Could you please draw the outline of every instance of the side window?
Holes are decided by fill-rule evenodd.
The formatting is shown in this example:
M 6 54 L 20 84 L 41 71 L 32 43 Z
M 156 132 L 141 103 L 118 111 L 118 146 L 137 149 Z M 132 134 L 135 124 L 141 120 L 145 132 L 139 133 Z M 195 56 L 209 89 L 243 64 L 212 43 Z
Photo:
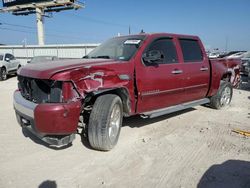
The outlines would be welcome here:
M 7 57 L 9 60 L 15 60 L 15 58 L 12 54 L 8 54 L 8 52 L 5 56 L 5 62 Z
M 9 53 L 5 54 L 5 61 L 7 61 L 7 59 L 11 60 L 11 54 L 7 54 Z
M 8 54 L 10 55 L 10 60 L 15 60 L 15 58 L 12 54 Z
M 199 62 L 203 61 L 203 55 L 201 49 L 197 40 L 187 39 L 179 39 L 182 50 L 184 61 L 185 62 Z
M 152 63 L 163 64 L 167 64 L 178 63 L 178 60 L 175 46 L 172 40 L 173 39 L 167 38 L 162 38 L 164 39 L 159 39 L 151 43 L 149 47 L 144 54 L 144 56 L 157 55 L 160 53 L 160 58 L 156 61 Z M 148 63 L 144 61 L 145 65 L 148 65 Z
M 4 60 L 3 59 L 3 55 L 0 55 L 0 61 Z

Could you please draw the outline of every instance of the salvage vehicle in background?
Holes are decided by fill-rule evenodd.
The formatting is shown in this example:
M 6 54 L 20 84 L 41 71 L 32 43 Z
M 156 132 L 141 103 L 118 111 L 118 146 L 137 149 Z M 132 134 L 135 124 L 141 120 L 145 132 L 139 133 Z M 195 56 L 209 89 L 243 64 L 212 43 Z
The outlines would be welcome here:
M 247 57 L 241 59 L 242 62 L 241 67 L 241 77 L 243 82 L 250 82 L 250 53 L 248 54 L 249 56 L 245 56 Z
M 29 61 L 27 63 L 35 64 L 36 63 L 41 63 L 45 62 L 54 61 L 58 60 L 58 57 L 56 56 L 36 56 L 34 57 Z
M 220 58 L 216 60 L 218 61 L 216 62 L 219 62 L 223 64 L 227 69 L 227 71 L 230 75 L 230 78 L 228 80 L 232 85 L 235 88 L 239 88 L 241 81 L 240 68 L 241 70 L 241 59 L 238 58 L 234 59 Z
M 0 53 L 0 81 L 5 80 L 7 79 L 8 75 L 15 74 L 16 74 L 17 71 L 21 66 L 20 62 L 17 60 L 16 59 L 12 54 L 8 53 Z
M 17 120 L 24 130 L 26 129 L 51 146 L 61 147 L 70 144 L 74 139 L 79 127 L 83 128 L 82 134 L 87 137 L 91 146 L 95 149 L 105 151 L 111 150 L 117 144 L 122 124 L 123 117 L 138 115 L 148 118 L 152 118 L 198 105 L 207 104 L 216 109 L 228 106 L 231 102 L 233 91 L 231 81 L 232 73 L 228 71 L 226 64 L 229 60 L 225 59 L 209 59 L 199 37 L 195 36 L 162 33 L 150 34 L 143 34 L 118 37 L 111 39 L 99 46 L 82 59 L 72 60 L 63 60 L 53 63 L 29 64 L 18 71 L 18 88 L 14 93 L 14 104 Z M 229 61 L 233 63 L 234 59 Z
M 225 58 L 237 53 L 243 52 L 247 52 L 245 51 L 230 51 L 230 52 L 219 55 L 218 59 L 219 58 Z

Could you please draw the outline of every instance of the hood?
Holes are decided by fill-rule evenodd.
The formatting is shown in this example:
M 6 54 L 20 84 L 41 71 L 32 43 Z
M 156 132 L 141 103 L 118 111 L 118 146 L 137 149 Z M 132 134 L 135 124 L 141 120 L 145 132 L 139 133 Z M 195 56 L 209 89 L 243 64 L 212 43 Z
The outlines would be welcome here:
M 42 79 L 49 79 L 54 75 L 57 73 L 66 71 L 74 69 L 84 68 L 88 68 L 94 66 L 105 65 L 116 64 L 121 62 L 109 59 L 75 59 L 73 60 L 61 60 L 50 62 L 46 62 L 35 64 L 28 64 L 22 68 L 18 70 L 18 75 L 24 76 L 27 77 Z

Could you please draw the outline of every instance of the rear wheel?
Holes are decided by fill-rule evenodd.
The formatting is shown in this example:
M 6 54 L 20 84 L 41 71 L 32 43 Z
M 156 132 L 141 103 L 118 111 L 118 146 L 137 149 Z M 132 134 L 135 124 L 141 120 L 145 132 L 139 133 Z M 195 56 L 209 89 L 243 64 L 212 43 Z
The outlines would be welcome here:
M 7 78 L 7 72 L 5 68 L 3 68 L 5 67 L 1 68 L 0 73 L 0 80 L 6 80 Z
M 230 82 L 222 81 L 221 80 L 220 86 L 216 94 L 217 95 L 215 95 L 211 97 L 210 106 L 216 109 L 221 109 L 219 108 L 225 107 L 229 105 L 231 101 L 233 92 L 232 85 Z
M 99 97 L 96 100 L 90 115 L 88 127 L 88 139 L 91 146 L 95 149 L 104 151 L 108 151 L 110 150 L 117 144 L 120 133 L 121 125 L 122 125 L 123 113 L 122 102 L 120 98 L 116 95 L 111 94 L 107 94 Z

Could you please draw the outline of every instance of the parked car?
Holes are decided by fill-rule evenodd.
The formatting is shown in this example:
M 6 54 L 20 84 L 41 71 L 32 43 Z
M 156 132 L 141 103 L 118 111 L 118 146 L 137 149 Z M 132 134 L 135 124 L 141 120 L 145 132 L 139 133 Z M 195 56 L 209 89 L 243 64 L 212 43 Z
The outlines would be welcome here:
M 214 58 L 218 58 L 220 54 L 216 52 L 211 52 L 213 53 L 209 53 L 209 58 L 214 59 Z
M 234 59 L 239 58 L 239 59 L 244 57 L 244 54 L 247 52 L 240 52 L 236 53 L 226 57 L 228 59 Z
M 245 51 L 230 51 L 230 52 L 219 55 L 218 59 L 219 58 L 224 58 L 232 55 L 240 52 L 247 52 Z
M 0 53 L 0 81 L 5 80 L 7 79 L 8 75 L 15 74 L 16 74 L 17 70 L 21 67 L 21 63 L 17 60 L 16 59 L 12 54 L 8 53 Z
M 35 64 L 36 63 L 41 63 L 45 62 L 58 60 L 58 57 L 56 56 L 36 56 L 34 57 L 29 61 L 27 63 Z
M 241 60 L 242 61 L 241 68 L 241 73 L 242 81 L 245 81 L 250 82 L 250 51 L 246 52 Z
M 57 63 L 42 63 L 37 65 L 29 64 L 18 71 L 18 89 L 14 93 L 14 108 L 20 125 L 51 146 L 61 147 L 69 144 L 74 140 L 78 127 L 83 127 L 82 134 L 87 136 L 90 144 L 94 149 L 106 151 L 110 150 L 117 144 L 122 124 L 123 117 L 138 115 L 148 118 L 152 118 L 202 104 L 208 104 L 215 109 L 219 109 L 228 106 L 231 102 L 233 91 L 230 81 L 232 76 L 225 64 L 228 59 L 210 60 L 207 56 L 201 40 L 196 36 L 161 33 L 151 34 L 143 34 L 118 37 L 111 39 L 99 46 L 82 59 L 70 60 L 62 60 Z

